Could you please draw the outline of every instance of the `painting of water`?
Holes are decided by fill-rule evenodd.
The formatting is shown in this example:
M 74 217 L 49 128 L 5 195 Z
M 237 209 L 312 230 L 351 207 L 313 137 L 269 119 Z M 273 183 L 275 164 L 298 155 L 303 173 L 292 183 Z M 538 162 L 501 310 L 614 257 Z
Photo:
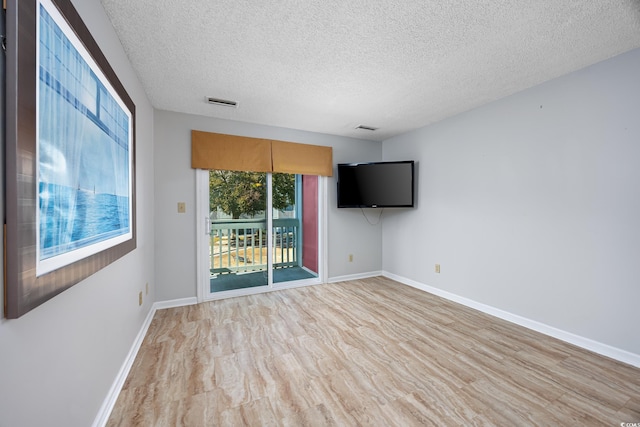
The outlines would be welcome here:
M 39 4 L 38 84 L 37 133 L 38 149 L 37 176 L 38 185 L 37 234 L 38 238 L 37 274 L 43 274 L 117 244 L 131 237 L 130 217 L 131 213 L 131 114 L 121 102 L 82 45 L 64 31 L 65 23 L 53 5 L 44 0 Z
M 109 194 L 100 194 L 90 190 L 73 188 L 48 184 L 41 182 L 39 195 L 40 207 L 40 253 L 43 260 L 59 254 L 83 247 L 120 235 L 128 229 L 129 221 L 128 201 L 126 197 Z

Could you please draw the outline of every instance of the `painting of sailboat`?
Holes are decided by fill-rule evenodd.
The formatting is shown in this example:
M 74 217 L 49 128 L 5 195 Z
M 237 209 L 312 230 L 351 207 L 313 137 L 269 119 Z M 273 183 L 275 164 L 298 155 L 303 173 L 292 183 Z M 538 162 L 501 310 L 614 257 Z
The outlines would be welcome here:
M 131 113 L 115 94 L 113 89 L 80 43 L 76 43 L 64 30 L 65 23 L 54 6 L 44 0 L 39 3 L 38 100 L 37 116 L 38 146 L 37 178 L 38 182 L 37 275 L 44 274 L 117 244 L 131 237 L 132 182 Z

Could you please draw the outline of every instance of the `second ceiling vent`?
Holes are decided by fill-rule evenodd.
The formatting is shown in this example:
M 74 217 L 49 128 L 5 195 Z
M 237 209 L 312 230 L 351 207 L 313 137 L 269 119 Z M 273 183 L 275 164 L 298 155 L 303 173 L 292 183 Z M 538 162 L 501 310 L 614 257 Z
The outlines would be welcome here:
M 208 97 L 207 96 L 206 101 L 210 104 L 229 107 L 236 108 L 237 106 L 237 102 L 235 101 L 220 99 L 218 98 Z
M 378 128 L 370 126 L 364 125 L 358 125 L 355 129 L 371 131 L 375 131 L 379 129 Z

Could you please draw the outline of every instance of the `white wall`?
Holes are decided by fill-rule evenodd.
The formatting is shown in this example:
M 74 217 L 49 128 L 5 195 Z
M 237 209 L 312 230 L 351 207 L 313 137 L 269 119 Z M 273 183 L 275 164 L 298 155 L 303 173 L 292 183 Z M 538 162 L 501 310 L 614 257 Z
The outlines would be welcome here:
M 384 160 L 412 158 L 419 162 L 418 209 L 385 218 L 383 234 L 383 270 L 619 349 L 640 355 L 640 335 L 637 330 L 640 295 L 640 78 L 640 50 L 636 50 L 455 117 L 383 142 Z M 442 274 L 434 274 L 434 263 L 441 263 Z
M 169 300 L 196 296 L 196 251 L 195 172 L 191 167 L 191 129 L 252 137 L 266 138 L 333 147 L 333 163 L 380 160 L 382 155 L 382 144 L 376 142 L 246 123 L 164 111 L 155 111 L 155 118 L 155 226 L 156 242 L 155 259 L 158 300 Z M 381 228 L 369 226 L 358 210 L 336 209 L 336 177 L 328 180 L 328 255 L 329 278 L 334 277 L 380 271 L 382 263 Z M 186 214 L 177 214 L 177 202 L 186 202 Z M 348 263 L 348 253 L 354 254 L 354 262 Z
M 137 123 L 137 249 L 109 266 L 16 320 L 0 319 L 0 427 L 58 426 L 88 426 L 93 422 L 150 309 L 153 298 L 154 271 L 153 266 L 154 235 L 153 198 L 153 111 L 98 0 L 73 0 L 74 4 L 136 105 Z M 138 306 L 138 294 L 147 281 L 151 287 L 151 293 L 146 297 L 143 306 Z M 4 160 L 0 175 L 4 180 Z

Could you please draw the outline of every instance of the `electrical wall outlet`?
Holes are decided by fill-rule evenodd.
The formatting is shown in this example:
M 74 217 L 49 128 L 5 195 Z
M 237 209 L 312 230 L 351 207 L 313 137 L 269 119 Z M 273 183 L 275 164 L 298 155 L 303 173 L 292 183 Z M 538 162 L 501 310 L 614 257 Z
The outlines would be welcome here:
M 186 203 L 184 202 L 178 202 L 177 207 L 178 213 L 185 213 L 186 211 Z
M 141 290 L 139 293 L 139 306 L 141 306 L 143 302 L 143 294 Z
M 435 273 L 438 273 L 439 275 L 440 271 L 440 264 L 435 264 Z

